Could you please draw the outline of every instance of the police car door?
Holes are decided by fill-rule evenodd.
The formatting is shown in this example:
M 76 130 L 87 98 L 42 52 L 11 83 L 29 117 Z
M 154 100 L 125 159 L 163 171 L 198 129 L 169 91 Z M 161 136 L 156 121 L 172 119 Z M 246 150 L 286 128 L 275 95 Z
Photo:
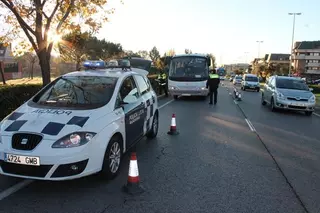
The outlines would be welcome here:
M 122 99 L 125 116 L 125 126 L 127 147 L 129 147 L 139 139 L 143 136 L 143 130 L 146 111 L 145 109 L 145 105 L 141 97 L 138 89 L 134 80 L 132 76 L 128 76 L 123 82 L 120 89 L 120 98 Z
M 143 100 L 145 103 L 146 112 L 144 128 L 144 134 L 146 134 L 150 129 L 152 125 L 153 117 L 155 110 L 155 100 L 156 96 L 153 95 L 150 91 L 151 91 L 151 87 L 145 76 L 138 75 L 134 75 L 137 85 Z

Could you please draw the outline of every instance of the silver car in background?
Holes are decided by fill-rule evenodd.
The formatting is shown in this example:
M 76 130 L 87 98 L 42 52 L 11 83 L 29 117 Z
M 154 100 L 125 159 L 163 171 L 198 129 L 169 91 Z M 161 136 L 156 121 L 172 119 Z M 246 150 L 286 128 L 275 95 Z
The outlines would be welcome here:
M 241 85 L 242 80 L 242 76 L 238 75 L 234 77 L 233 81 L 233 85 Z
M 265 84 L 261 99 L 262 105 L 270 104 L 272 111 L 274 111 L 277 109 L 293 110 L 298 111 L 304 111 L 306 115 L 310 116 L 314 110 L 315 105 L 316 101 L 315 95 L 310 91 L 312 91 L 303 80 L 294 77 L 280 76 L 271 76 Z

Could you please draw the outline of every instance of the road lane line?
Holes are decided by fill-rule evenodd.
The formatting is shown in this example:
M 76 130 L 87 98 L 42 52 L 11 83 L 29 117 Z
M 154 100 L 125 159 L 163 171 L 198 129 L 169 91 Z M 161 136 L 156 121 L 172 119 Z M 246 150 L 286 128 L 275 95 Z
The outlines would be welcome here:
M 34 180 L 26 179 L 12 186 L 1 192 L 0 193 L 0 201 L 7 197 L 24 188 L 30 184 L 36 180 Z M 171 100 L 158 107 L 158 109 L 160 109 L 169 104 L 173 102 L 175 100 Z
M 245 117 L 245 120 L 249 127 L 252 132 L 255 132 L 256 131 L 254 127 L 251 122 L 247 119 Z
M 158 109 L 160 109 L 174 101 L 174 100 L 175 99 L 171 100 L 158 107 Z
M 319 117 L 320 117 L 320 114 L 313 112 L 313 114 Z
M 33 180 L 24 180 L 16 184 L 1 192 L 0 193 L 0 201 L 14 193 L 23 188 L 27 186 L 33 182 L 35 181 Z
M 256 131 L 256 130 L 254 126 L 250 120 L 248 119 L 247 119 L 254 131 L 255 133 Z
M 238 104 L 238 103 L 235 99 L 234 102 L 237 106 Z

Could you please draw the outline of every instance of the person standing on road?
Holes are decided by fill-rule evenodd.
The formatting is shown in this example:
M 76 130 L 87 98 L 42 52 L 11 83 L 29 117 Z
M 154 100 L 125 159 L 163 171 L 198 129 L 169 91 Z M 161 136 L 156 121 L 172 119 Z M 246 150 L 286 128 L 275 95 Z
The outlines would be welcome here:
M 210 100 L 209 104 L 212 105 L 213 103 L 213 95 L 214 97 L 214 105 L 216 105 L 217 101 L 218 89 L 220 82 L 220 80 L 219 75 L 217 75 L 215 70 L 213 69 L 209 75 L 209 78 L 206 84 L 206 88 L 209 88 L 209 92 Z
M 162 90 L 164 90 L 166 98 L 167 96 L 168 98 L 167 82 L 167 77 L 166 73 L 162 70 L 160 70 L 160 73 L 158 75 L 159 91 L 159 95 L 163 94 L 162 93 Z

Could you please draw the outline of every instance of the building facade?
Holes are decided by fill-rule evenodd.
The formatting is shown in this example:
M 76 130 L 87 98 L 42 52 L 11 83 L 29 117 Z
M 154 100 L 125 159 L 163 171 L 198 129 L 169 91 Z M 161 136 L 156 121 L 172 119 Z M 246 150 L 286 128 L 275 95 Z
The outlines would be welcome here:
M 310 79 L 316 78 L 320 78 L 320 41 L 302 41 L 300 42 L 295 42 L 294 48 L 292 52 L 291 62 L 295 72 L 300 75 L 302 76 L 312 78 Z
M 23 77 L 22 76 L 22 68 L 20 63 L 18 63 L 12 55 L 11 45 L 5 45 L 0 43 L 0 57 L 1 67 L 0 67 L 3 71 L 5 80 L 15 79 Z M 2 80 L 1 78 L 1 74 L 0 76 L 0 80 Z

